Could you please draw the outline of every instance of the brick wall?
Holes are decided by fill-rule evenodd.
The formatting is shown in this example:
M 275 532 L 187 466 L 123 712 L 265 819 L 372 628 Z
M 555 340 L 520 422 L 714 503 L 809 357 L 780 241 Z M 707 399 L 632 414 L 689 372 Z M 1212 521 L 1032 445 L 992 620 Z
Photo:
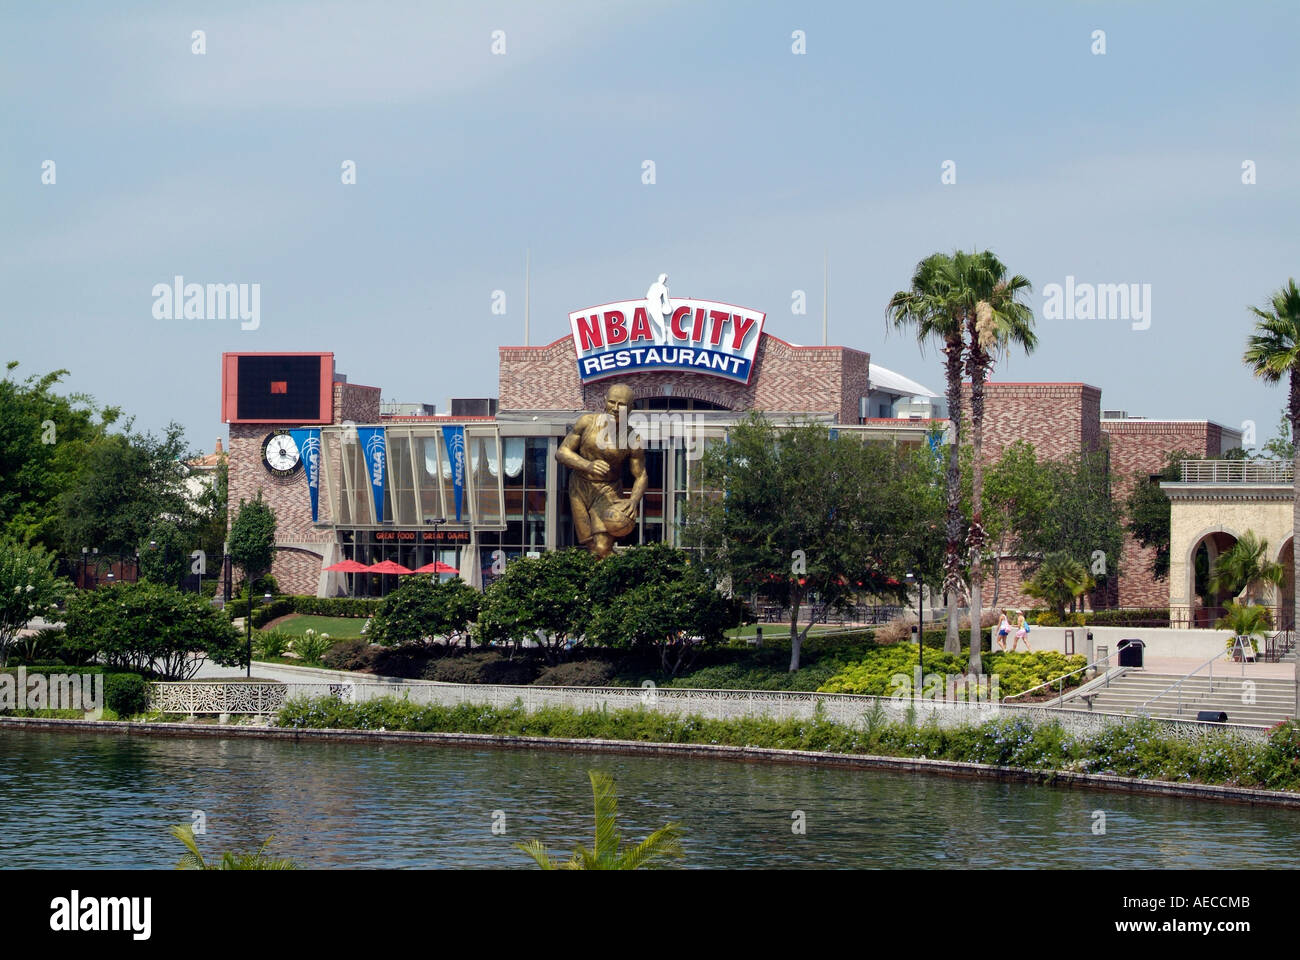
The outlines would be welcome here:
M 1103 441 L 1100 426 L 1101 390 L 1083 383 L 1008 383 L 991 381 L 984 384 L 985 410 L 983 434 L 983 447 L 987 463 L 999 459 L 1004 448 L 1021 440 L 1032 443 L 1039 459 L 1065 459 L 1085 449 L 1098 449 Z M 964 418 L 969 422 L 970 383 L 963 385 Z M 963 438 L 969 440 L 969 431 Z
M 867 393 L 870 354 L 849 348 L 796 346 L 764 333 L 758 346 L 750 383 L 746 385 L 711 376 L 681 372 L 657 372 L 635 373 L 583 385 L 579 379 L 571 335 L 543 347 L 499 347 L 499 405 L 501 410 L 573 410 L 598 408 L 608 386 L 615 382 L 631 386 L 636 399 L 669 396 L 705 400 L 733 410 L 757 409 L 770 411 L 833 415 L 843 423 L 857 423 L 860 397 Z
M 271 570 L 283 592 L 315 595 L 326 549 L 334 541 L 330 531 L 316 528 L 311 522 L 310 503 L 305 473 L 301 469 L 288 479 L 277 478 L 265 470 L 262 458 L 262 443 L 267 435 L 297 428 L 300 424 L 231 424 L 229 460 L 229 521 L 233 522 L 241 501 L 255 499 L 259 492 L 276 514 L 276 547 Z M 337 424 L 347 420 L 362 424 L 379 422 L 380 388 L 336 382 L 333 386 L 333 422 Z M 327 492 L 321 488 L 317 514 L 322 524 L 331 521 Z
M 1112 496 L 1123 505 L 1133 489 L 1136 478 L 1158 473 L 1165 466 L 1168 454 L 1183 451 L 1197 458 L 1219 456 L 1223 430 L 1216 424 L 1203 421 L 1114 420 L 1102 422 L 1102 427 L 1109 439 Z M 1156 580 L 1151 571 L 1155 550 L 1141 547 L 1126 531 L 1120 563 L 1122 572 L 1119 582 L 1118 603 L 1127 607 L 1164 607 L 1170 602 L 1168 580 Z

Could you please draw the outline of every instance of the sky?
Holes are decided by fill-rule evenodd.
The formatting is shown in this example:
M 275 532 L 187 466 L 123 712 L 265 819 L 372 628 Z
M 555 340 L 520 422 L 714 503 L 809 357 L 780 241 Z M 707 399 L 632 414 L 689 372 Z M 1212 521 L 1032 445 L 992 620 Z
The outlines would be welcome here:
M 219 417 L 222 351 L 329 350 L 352 382 L 380 386 L 385 400 L 432 402 L 497 395 L 497 346 L 523 343 L 525 251 L 529 251 L 531 343 L 564 337 L 570 310 L 639 296 L 664 271 L 673 296 L 721 300 L 767 312 L 766 331 L 796 343 L 821 343 L 823 259 L 829 264 L 828 341 L 869 351 L 874 362 L 943 391 L 939 354 L 886 327 L 885 304 L 930 252 L 986 248 L 1032 282 L 1039 348 L 1001 360 L 992 379 L 1084 381 L 1102 388 L 1102 407 L 1152 417 L 1255 423 L 1259 444 L 1274 433 L 1285 390 L 1257 382 L 1239 360 L 1258 305 L 1300 271 L 1300 65 L 1293 52 L 1300 4 L 1151 2 L 911 3 L 677 2 L 231 2 L 0 4 L 0 361 L 20 361 L 13 377 L 67 368 L 66 387 L 123 409 L 148 431 L 177 420 L 197 450 L 227 433 Z M 153 287 L 185 282 L 259 284 L 257 329 L 230 318 L 158 318 Z M 1051 285 L 1138 284 L 1146 317 L 1047 310 Z

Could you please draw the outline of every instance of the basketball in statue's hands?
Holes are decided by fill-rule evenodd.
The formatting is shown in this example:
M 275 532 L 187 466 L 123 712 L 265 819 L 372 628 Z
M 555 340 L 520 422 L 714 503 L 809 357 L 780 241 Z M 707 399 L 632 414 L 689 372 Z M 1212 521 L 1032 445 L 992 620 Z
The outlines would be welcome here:
M 606 508 L 602 516 L 607 532 L 614 537 L 619 538 L 626 536 L 632 532 L 636 523 L 635 514 L 630 515 L 626 508 L 627 500 Z

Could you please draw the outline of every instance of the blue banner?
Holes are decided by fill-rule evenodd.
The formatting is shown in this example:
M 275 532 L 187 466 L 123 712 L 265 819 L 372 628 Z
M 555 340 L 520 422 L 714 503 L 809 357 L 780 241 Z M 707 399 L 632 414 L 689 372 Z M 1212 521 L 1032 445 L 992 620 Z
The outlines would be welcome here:
M 297 429 L 288 431 L 298 450 L 305 471 L 309 492 L 312 522 L 318 522 L 318 509 L 321 459 L 321 430 L 316 429 Z
M 376 522 L 384 523 L 384 497 L 386 477 L 386 436 L 384 427 L 357 427 L 358 439 L 362 446 L 370 479 L 375 507 Z
M 466 458 L 464 428 L 460 426 L 443 426 L 444 442 L 448 453 L 454 493 L 456 522 L 461 523 L 464 487 Z

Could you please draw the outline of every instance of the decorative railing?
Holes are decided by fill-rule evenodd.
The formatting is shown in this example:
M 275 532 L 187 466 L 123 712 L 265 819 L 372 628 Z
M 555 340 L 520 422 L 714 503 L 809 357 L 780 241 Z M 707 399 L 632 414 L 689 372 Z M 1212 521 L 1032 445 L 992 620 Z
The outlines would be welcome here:
M 1181 463 L 1181 479 L 1183 483 L 1225 484 L 1230 483 L 1257 484 L 1292 484 L 1294 479 L 1294 466 L 1290 461 L 1242 460 L 1188 460 Z
M 1099 730 L 1132 717 L 1076 709 L 980 700 L 951 700 L 805 692 L 692 689 L 649 686 L 635 688 L 516 686 L 422 682 L 396 683 L 359 681 L 335 683 L 152 683 L 151 708 L 162 712 L 192 716 L 200 714 L 275 714 L 289 699 L 329 697 L 352 703 L 387 697 L 403 698 L 413 704 L 452 706 L 468 704 L 505 709 L 519 707 L 529 712 L 550 706 L 580 711 L 643 709 L 717 719 L 760 717 L 781 720 L 811 720 L 819 718 L 857 727 L 874 714 L 884 721 L 948 726 L 981 722 L 996 716 L 1025 717 L 1035 722 L 1058 721 L 1076 731 Z M 1204 726 L 1183 721 L 1157 721 L 1173 730 Z M 1252 738 L 1263 729 L 1233 727 L 1242 736 Z
M 332 697 L 342 700 L 353 699 L 347 694 L 353 684 L 345 683 L 229 682 L 160 682 L 150 684 L 149 708 L 157 712 L 190 716 L 230 714 L 267 715 L 277 713 L 288 699 L 298 697 Z

